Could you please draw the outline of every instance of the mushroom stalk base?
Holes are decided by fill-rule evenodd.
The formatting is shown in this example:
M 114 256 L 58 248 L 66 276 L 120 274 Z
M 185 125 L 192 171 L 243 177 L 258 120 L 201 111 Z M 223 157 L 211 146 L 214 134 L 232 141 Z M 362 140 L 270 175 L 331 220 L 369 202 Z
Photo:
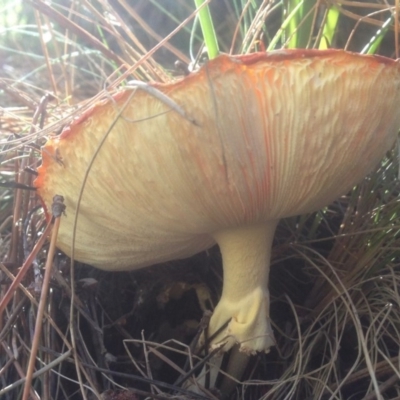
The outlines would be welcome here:
M 278 221 L 270 221 L 265 224 L 231 229 L 217 232 L 213 235 L 221 250 L 223 262 L 224 284 L 221 298 L 210 320 L 208 335 L 210 337 L 229 320 L 227 328 L 218 334 L 212 341 L 213 346 L 226 342 L 223 351 L 228 350 L 238 343 L 241 351 L 250 354 L 260 351 L 268 352 L 271 346 L 275 344 L 269 316 L 269 308 L 270 304 L 268 287 L 271 251 L 273 238 Z

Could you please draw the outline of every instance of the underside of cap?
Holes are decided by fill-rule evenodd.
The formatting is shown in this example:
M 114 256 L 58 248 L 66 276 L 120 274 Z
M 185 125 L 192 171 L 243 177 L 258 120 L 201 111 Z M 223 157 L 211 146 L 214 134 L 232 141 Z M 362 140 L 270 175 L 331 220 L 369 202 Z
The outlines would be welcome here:
M 62 134 L 49 140 L 42 152 L 43 161 L 35 185 L 48 208 L 55 194 L 64 195 L 68 215 L 63 219 L 58 240 L 59 247 L 69 255 L 74 240 L 76 259 L 104 269 L 130 269 L 191 255 L 214 244 L 211 234 L 222 229 L 253 224 L 316 210 L 343 194 L 373 169 L 393 143 L 400 125 L 400 67 L 398 62 L 380 57 L 359 55 L 342 51 L 284 50 L 278 52 L 253 54 L 246 56 L 221 56 L 209 62 L 199 71 L 176 83 L 151 85 L 184 110 L 186 117 L 152 94 L 142 89 L 124 91 L 96 105 L 65 129 Z M 71 236 L 76 221 L 76 238 Z

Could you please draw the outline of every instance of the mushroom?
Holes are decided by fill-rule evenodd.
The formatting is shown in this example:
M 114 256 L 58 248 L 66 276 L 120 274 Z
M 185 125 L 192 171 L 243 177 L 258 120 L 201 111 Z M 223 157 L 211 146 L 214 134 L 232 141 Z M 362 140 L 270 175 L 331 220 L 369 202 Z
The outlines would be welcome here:
M 317 210 L 347 192 L 374 168 L 394 142 L 400 125 L 400 63 L 383 57 L 361 55 L 338 50 L 280 50 L 276 52 L 234 56 L 222 55 L 208 62 L 198 71 L 174 83 L 149 85 L 152 90 L 127 89 L 95 105 L 57 136 L 49 139 L 42 152 L 43 159 L 35 185 L 45 205 L 49 207 L 55 194 L 64 195 L 67 210 L 58 235 L 58 247 L 69 256 L 74 245 L 74 259 L 107 270 L 132 270 L 175 259 L 188 257 L 218 243 L 223 259 L 223 292 L 209 324 L 209 337 L 228 321 L 228 326 L 213 339 L 213 345 L 226 341 L 224 351 L 239 343 L 241 351 L 249 354 L 258 351 L 268 352 L 274 341 L 269 315 L 268 282 L 272 242 L 279 219 Z

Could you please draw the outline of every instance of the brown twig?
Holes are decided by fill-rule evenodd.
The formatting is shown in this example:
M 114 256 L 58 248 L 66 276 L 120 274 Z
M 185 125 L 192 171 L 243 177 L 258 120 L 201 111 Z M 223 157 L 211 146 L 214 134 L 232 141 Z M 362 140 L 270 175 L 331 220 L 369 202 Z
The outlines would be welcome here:
M 63 197 L 55 195 L 52 208 L 54 223 L 45 269 L 45 273 L 42 288 L 36 321 L 35 330 L 28 367 L 26 375 L 26 381 L 22 398 L 24 400 L 28 400 L 30 392 L 34 370 L 35 361 L 41 335 L 42 323 L 51 276 L 51 268 L 56 247 L 56 241 L 61 220 L 61 216 L 65 209 L 65 205 L 63 203 Z
M 13 294 L 20 283 L 26 274 L 33 261 L 41 249 L 49 234 L 53 224 L 50 222 L 45 229 L 43 233 L 39 239 L 29 255 L 15 278 L 9 288 L 5 295 L 0 303 L 0 325 L 2 320 L 2 315 Z

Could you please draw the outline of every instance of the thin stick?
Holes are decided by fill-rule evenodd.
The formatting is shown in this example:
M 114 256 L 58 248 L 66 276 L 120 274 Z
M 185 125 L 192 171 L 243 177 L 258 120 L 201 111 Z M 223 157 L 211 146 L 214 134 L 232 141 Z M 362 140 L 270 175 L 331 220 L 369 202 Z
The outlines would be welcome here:
M 32 383 L 37 351 L 38 350 L 41 333 L 43 316 L 47 298 L 51 275 L 51 268 L 56 247 L 56 241 L 61 220 L 61 216 L 65 208 L 62 196 L 55 196 L 52 209 L 53 213 L 54 223 L 48 254 L 45 267 L 45 274 L 44 276 L 41 294 L 36 321 L 30 357 L 26 377 L 26 381 L 22 398 L 24 400 L 28 400 Z
M 45 373 L 46 373 L 54 368 L 60 364 L 65 360 L 71 355 L 72 351 L 71 349 L 70 349 L 66 351 L 66 352 L 50 363 L 46 365 L 39 370 L 33 374 L 33 378 L 39 377 L 40 376 Z M 16 381 L 0 390 L 0 396 L 1 396 L 14 389 L 20 386 L 26 382 L 26 378 L 23 378 Z
M 178 105 L 175 101 L 154 87 L 144 82 L 142 82 L 137 80 L 133 80 L 128 82 L 126 88 L 131 89 L 131 88 L 135 89 L 137 88 L 146 92 L 152 96 L 156 98 L 169 107 L 174 110 L 184 118 L 193 124 L 199 127 L 199 124 L 192 118 L 187 115 L 183 108 Z
M 46 227 L 42 235 L 34 247 L 16 276 L 5 295 L 0 303 L 0 324 L 1 326 L 2 316 L 3 312 L 10 300 L 17 287 L 20 283 L 26 274 L 33 261 L 38 253 L 41 249 L 50 232 L 52 225 L 53 225 L 51 221 Z

